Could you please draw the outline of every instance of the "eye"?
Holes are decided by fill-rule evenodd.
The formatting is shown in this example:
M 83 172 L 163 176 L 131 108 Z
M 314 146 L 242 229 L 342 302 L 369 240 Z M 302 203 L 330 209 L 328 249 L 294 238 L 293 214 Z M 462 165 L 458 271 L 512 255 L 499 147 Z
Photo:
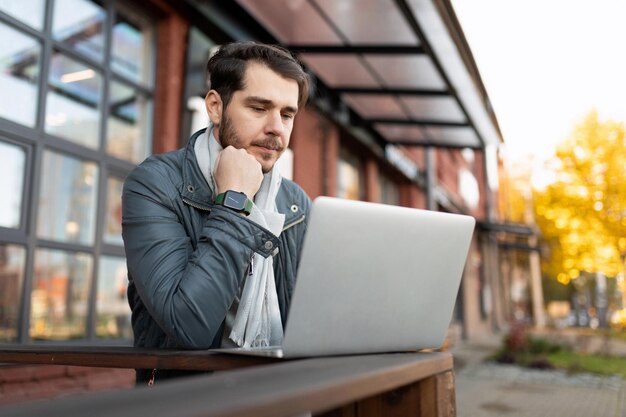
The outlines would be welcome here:
M 265 110 L 265 108 L 257 106 L 251 106 L 251 109 L 255 112 L 264 112 Z
M 283 119 L 290 120 L 294 118 L 294 115 L 290 113 L 282 113 L 281 116 Z

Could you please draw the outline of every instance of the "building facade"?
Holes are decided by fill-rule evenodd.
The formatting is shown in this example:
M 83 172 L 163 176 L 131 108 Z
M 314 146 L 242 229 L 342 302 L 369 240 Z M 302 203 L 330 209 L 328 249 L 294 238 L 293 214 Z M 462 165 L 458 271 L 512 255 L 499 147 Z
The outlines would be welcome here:
M 121 228 L 121 189 L 125 176 L 149 154 L 169 151 L 184 145 L 192 132 L 207 124 L 202 98 L 208 90 L 203 67 L 215 46 L 234 40 L 253 40 L 282 44 L 297 52 L 312 78 L 314 89 L 309 105 L 297 116 L 290 146 L 280 165 L 283 174 L 299 183 L 312 198 L 324 195 L 472 215 L 484 226 L 477 228 L 468 259 L 451 328 L 458 337 L 476 337 L 506 325 L 508 310 L 499 261 L 497 237 L 492 225 L 498 222 L 497 197 L 498 147 L 502 140 L 489 101 L 451 5 L 445 0 L 421 1 L 240 0 L 229 2 L 202 0 L 37 0 L 0 2 L 0 191 L 0 344 L 65 343 L 131 343 L 130 314 L 125 297 L 126 275 Z

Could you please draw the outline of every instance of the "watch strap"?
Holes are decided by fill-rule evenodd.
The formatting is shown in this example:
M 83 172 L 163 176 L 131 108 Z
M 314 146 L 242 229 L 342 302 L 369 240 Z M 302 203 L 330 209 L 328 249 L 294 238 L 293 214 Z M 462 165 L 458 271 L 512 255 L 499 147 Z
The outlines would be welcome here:
M 217 195 L 215 199 L 215 204 L 223 205 L 223 204 L 225 200 L 226 192 L 225 192 Z

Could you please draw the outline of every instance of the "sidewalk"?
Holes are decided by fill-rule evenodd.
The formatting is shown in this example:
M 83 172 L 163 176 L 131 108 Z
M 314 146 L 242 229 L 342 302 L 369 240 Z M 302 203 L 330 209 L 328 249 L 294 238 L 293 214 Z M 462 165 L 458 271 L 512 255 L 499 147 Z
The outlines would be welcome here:
M 498 416 L 517 417 L 626 417 L 626 381 L 620 377 L 602 377 L 589 374 L 569 375 L 563 371 L 547 370 L 532 370 L 510 365 L 502 365 L 483 361 L 500 346 L 500 337 L 496 336 L 489 339 L 473 342 L 459 342 L 451 350 L 455 359 L 457 417 L 494 417 Z

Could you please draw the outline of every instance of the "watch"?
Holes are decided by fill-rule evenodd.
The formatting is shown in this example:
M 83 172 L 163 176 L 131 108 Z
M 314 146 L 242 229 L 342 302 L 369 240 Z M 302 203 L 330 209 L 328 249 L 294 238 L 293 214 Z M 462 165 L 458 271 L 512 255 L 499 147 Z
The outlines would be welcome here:
M 215 203 L 223 206 L 239 213 L 244 213 L 247 217 L 252 212 L 253 202 L 244 193 L 231 190 L 226 191 L 226 192 L 218 194 L 215 199 Z

